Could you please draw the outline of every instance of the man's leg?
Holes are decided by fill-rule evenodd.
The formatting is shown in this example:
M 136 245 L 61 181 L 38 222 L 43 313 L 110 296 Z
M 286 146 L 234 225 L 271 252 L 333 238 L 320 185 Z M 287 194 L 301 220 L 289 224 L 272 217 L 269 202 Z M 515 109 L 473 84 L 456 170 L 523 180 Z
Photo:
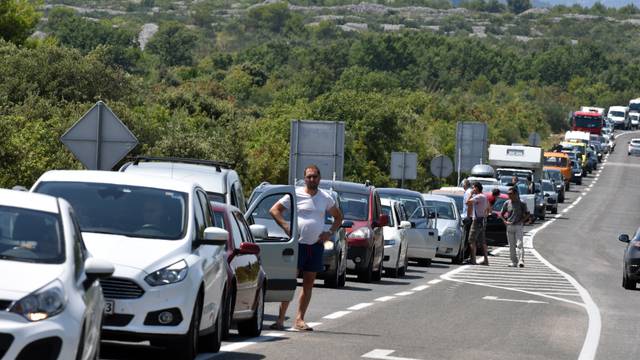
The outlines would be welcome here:
M 516 243 L 517 239 L 515 229 L 515 225 L 506 225 L 506 233 L 509 246 L 511 264 L 514 266 L 517 265 L 518 261 L 518 257 L 516 251 Z
M 290 303 L 289 301 L 284 301 L 280 303 L 279 310 L 278 318 L 276 322 L 276 324 L 281 325 L 279 326 L 284 326 L 285 316 L 286 318 L 286 312 Z
M 525 253 L 523 245 L 523 226 L 521 225 L 517 225 L 515 231 L 515 236 L 517 240 L 518 255 L 519 265 L 524 266 L 524 257 Z
M 312 272 L 304 271 L 303 274 L 303 286 L 301 294 L 300 294 L 298 311 L 295 322 L 295 326 L 304 326 L 305 324 L 304 317 L 309 304 L 311 299 L 312 291 L 314 284 L 316 276 L 316 272 Z
M 483 219 L 483 221 L 481 231 L 481 242 L 483 251 L 484 259 L 484 265 L 488 265 L 489 264 L 488 253 L 488 248 L 486 238 L 486 227 Z
M 472 264 L 476 264 L 476 243 L 478 234 L 478 230 L 476 221 L 472 221 L 469 237 L 470 259 L 470 263 Z

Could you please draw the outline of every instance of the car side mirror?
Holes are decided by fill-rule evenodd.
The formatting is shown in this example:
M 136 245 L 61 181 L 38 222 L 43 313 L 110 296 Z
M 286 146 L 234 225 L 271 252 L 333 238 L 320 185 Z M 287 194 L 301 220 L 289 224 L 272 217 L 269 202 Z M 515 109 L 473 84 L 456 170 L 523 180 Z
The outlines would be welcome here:
M 408 221 L 401 221 L 399 227 L 401 229 L 408 229 L 412 228 L 412 223 Z
M 547 193 L 543 195 L 545 196 L 543 197 L 548 197 L 551 195 Z
M 238 253 L 244 255 L 259 255 L 260 251 L 260 248 L 258 244 L 247 242 L 241 242 L 239 250 L 238 248 Z
M 377 222 L 377 226 L 379 227 L 383 227 L 388 225 L 389 223 L 389 216 L 386 214 L 381 214 Z
M 268 231 L 266 226 L 257 224 L 252 224 L 254 225 L 250 225 L 250 230 L 254 239 L 259 239 L 263 240 L 268 238 Z
M 103 260 L 90 257 L 84 261 L 84 266 L 86 277 L 84 284 L 85 289 L 87 289 L 93 284 L 95 280 L 108 277 L 112 275 L 115 269 L 112 263 Z
M 621 234 L 618 239 L 618 240 L 622 242 L 629 243 L 630 241 L 629 235 L 627 234 Z
M 194 243 L 195 246 L 206 245 L 218 246 L 222 246 L 226 245 L 229 235 L 229 233 L 224 229 L 216 227 L 209 227 L 204 230 L 204 238 L 196 240 Z
M 354 225 L 353 221 L 349 220 L 343 220 L 341 226 L 339 227 L 344 228 L 350 228 L 354 226 Z

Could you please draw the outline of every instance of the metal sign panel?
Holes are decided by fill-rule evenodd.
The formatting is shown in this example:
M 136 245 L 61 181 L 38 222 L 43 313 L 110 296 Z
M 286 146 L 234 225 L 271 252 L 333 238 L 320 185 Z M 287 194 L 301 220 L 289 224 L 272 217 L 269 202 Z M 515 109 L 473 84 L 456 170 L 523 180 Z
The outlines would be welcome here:
M 290 145 L 289 178 L 289 184 L 295 184 L 295 181 L 304 177 L 304 169 L 309 165 L 314 164 L 318 166 L 324 179 L 332 179 L 339 180 L 343 180 L 344 156 L 345 122 L 305 120 L 292 120 L 291 124 Z
M 417 177 L 417 153 L 409 152 L 392 152 L 391 157 L 391 179 L 410 180 L 415 180 Z
M 529 145 L 536 147 L 539 147 L 541 142 L 541 137 L 537 132 L 533 132 L 529 134 L 528 141 Z
M 458 172 L 469 172 L 474 165 L 479 164 L 486 163 L 486 157 L 488 133 L 488 128 L 486 123 L 478 122 L 457 122 L 455 162 Z
M 99 101 L 72 126 L 60 139 L 63 143 L 88 170 L 110 170 L 138 144 L 137 138 L 131 132 L 103 102 Z
M 430 166 L 431 173 L 435 176 L 439 178 L 445 178 L 449 176 L 453 171 L 453 164 L 449 157 L 443 155 L 439 155 L 432 159 Z

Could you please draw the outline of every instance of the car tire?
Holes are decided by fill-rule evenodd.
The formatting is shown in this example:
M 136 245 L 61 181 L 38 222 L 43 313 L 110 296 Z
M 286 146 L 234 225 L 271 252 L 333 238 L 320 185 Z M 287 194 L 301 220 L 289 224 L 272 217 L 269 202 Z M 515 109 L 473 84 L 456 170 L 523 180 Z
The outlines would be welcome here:
M 256 337 L 260 335 L 263 327 L 264 309 L 264 286 L 258 292 L 256 302 L 256 309 L 253 316 L 250 319 L 239 322 L 237 324 L 238 333 L 242 336 L 252 337 Z
M 339 278 L 338 288 L 343 288 L 346 284 L 346 268 L 344 272 L 343 271 Z
M 335 268 L 336 269 L 334 273 L 330 274 L 325 278 L 324 283 L 325 287 L 333 288 L 337 288 L 339 287 L 340 279 L 340 268 L 339 257 L 336 261 Z
M 565 202 L 565 198 L 564 194 L 560 197 L 559 197 L 558 201 L 559 203 L 563 203 Z
M 578 185 L 582 185 L 582 180 L 581 179 L 577 181 L 576 184 Z
M 636 282 L 629 279 L 626 273 L 623 274 L 623 279 L 622 284 L 623 288 L 627 289 L 628 290 L 632 290 L 636 288 Z
M 195 303 L 188 331 L 186 335 L 182 336 L 174 342 L 170 343 L 169 347 L 172 353 L 174 359 L 185 360 L 192 360 L 196 357 L 198 348 L 200 319 L 202 310 L 202 297 L 199 295 Z
M 374 255 L 373 252 L 370 256 L 370 260 L 369 263 L 365 269 L 360 269 L 358 272 L 357 276 L 358 280 L 365 283 L 369 283 L 372 281 L 373 277 L 373 261 Z
M 559 208 L 555 207 L 551 210 L 551 214 L 556 214 L 558 213 L 558 209 Z
M 235 304 L 235 293 L 236 295 L 235 285 L 232 285 L 232 288 L 229 294 L 226 298 L 225 305 L 223 311 L 223 321 L 222 340 L 229 338 L 229 331 L 231 327 L 232 323 Z
M 458 265 L 463 263 L 464 259 L 463 253 L 462 244 L 461 244 L 457 255 L 453 258 L 451 260 L 452 264 L 456 264 Z
M 224 326 L 226 320 L 225 316 L 225 309 L 227 306 L 228 298 L 231 298 L 231 296 L 225 294 L 223 306 L 219 307 L 218 312 L 214 325 L 214 331 L 206 335 L 200 337 L 198 344 L 199 348 L 197 349 L 202 352 L 217 353 L 220 349 L 224 334 Z

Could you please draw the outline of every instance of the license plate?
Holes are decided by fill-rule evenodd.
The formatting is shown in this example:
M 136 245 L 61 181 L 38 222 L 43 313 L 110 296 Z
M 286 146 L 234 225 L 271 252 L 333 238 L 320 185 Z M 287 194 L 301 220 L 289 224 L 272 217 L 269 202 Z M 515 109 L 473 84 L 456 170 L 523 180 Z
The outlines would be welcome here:
M 105 314 L 109 315 L 114 313 L 115 302 L 112 300 L 105 300 L 104 314 Z

